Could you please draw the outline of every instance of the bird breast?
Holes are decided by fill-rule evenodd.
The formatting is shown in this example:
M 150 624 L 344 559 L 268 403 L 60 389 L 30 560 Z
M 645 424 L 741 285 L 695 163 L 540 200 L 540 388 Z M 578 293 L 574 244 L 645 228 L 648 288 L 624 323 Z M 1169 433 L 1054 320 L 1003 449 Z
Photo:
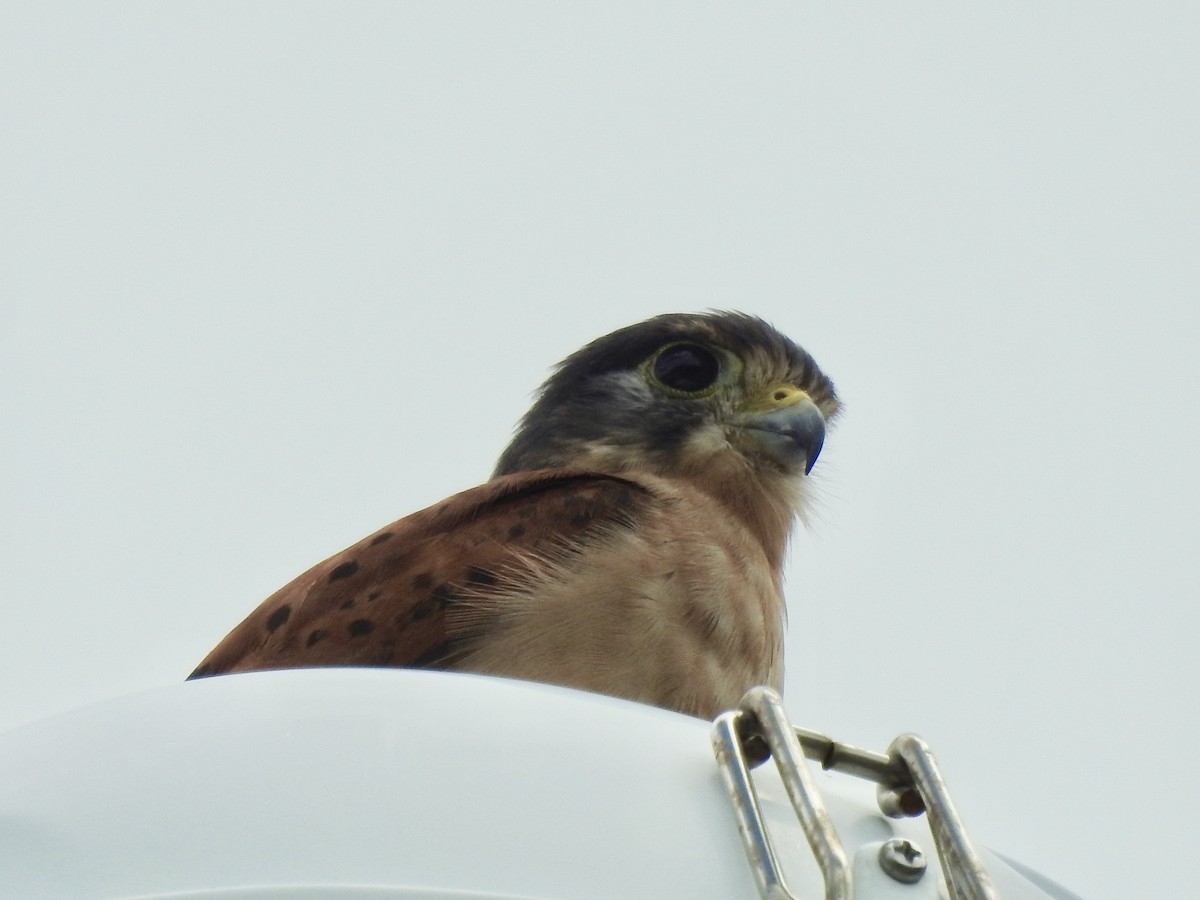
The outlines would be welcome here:
M 708 718 L 736 705 L 744 691 L 755 684 L 781 685 L 783 606 L 778 580 L 759 543 L 711 497 L 658 478 L 647 480 L 657 500 L 642 511 L 633 527 L 610 527 L 588 537 L 586 551 L 524 557 L 485 594 L 463 600 L 450 615 L 487 621 L 486 638 L 475 642 L 454 668 L 565 685 L 667 707 Z

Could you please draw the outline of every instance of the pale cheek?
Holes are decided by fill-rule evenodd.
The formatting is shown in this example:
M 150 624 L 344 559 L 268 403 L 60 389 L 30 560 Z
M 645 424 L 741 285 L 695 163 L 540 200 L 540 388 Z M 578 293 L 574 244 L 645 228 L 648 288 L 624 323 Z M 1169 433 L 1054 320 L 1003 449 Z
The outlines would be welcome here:
M 600 442 L 589 442 L 580 445 L 573 450 L 569 464 L 574 467 L 596 471 L 620 471 L 629 460 L 629 453 L 623 448 L 616 447 Z
M 683 453 L 686 458 L 708 457 L 734 449 L 731 444 L 723 428 L 711 423 L 694 430 L 683 445 Z

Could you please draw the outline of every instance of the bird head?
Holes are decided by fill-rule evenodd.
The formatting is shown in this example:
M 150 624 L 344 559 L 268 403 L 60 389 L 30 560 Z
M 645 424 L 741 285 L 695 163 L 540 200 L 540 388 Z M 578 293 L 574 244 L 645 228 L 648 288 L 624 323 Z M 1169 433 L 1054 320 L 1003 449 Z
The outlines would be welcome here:
M 808 353 L 761 319 L 738 312 L 661 315 L 601 337 L 565 359 L 543 386 L 498 464 L 495 475 L 536 469 L 569 467 L 616 473 L 635 471 L 685 479 L 723 499 L 741 497 L 744 504 L 766 499 L 782 500 L 789 518 L 799 507 L 802 483 L 821 451 L 827 425 L 839 411 L 834 386 Z

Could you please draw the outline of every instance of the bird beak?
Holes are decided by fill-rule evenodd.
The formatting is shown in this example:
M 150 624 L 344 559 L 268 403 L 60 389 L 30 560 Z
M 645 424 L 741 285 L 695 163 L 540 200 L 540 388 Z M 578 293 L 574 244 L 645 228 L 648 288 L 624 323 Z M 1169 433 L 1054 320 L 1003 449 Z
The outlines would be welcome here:
M 748 402 L 733 421 L 738 444 L 749 453 L 769 459 L 787 472 L 802 468 L 806 476 L 810 472 L 822 449 L 826 429 L 824 416 L 805 392 L 789 384 L 780 384 L 771 387 Z

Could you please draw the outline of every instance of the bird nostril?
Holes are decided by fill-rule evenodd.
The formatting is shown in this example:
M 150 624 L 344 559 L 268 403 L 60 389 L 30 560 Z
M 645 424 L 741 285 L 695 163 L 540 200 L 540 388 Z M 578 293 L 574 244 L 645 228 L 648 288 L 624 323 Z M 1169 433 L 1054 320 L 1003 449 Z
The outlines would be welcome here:
M 789 396 L 787 392 L 781 389 L 776 391 L 773 396 L 774 401 L 781 401 L 785 400 Z

